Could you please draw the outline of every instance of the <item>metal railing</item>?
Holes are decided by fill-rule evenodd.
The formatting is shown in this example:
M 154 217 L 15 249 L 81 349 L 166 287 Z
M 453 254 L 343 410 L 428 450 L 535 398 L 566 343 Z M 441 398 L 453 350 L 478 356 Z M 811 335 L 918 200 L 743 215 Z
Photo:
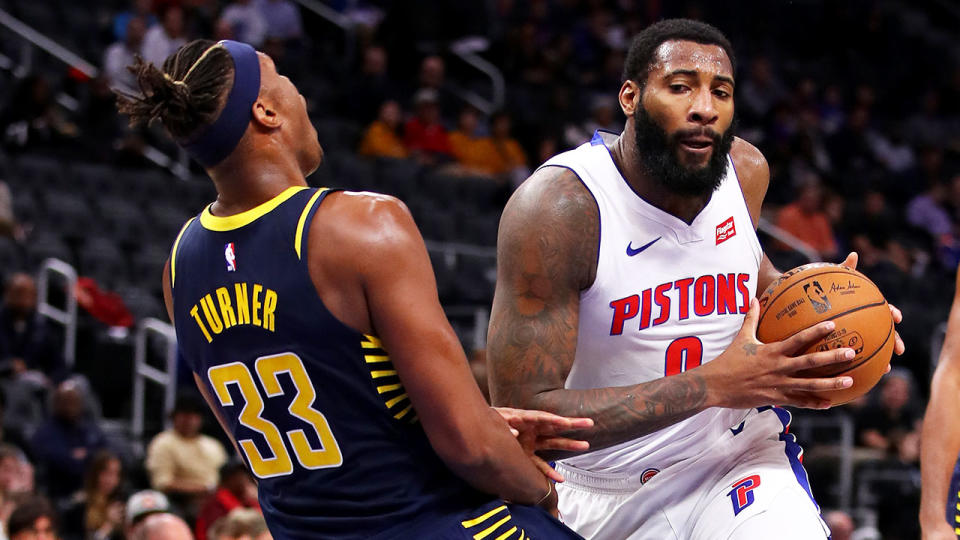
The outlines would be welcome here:
M 821 260 L 819 253 L 809 245 L 804 242 L 783 229 L 778 227 L 764 217 L 759 218 L 758 230 L 787 245 L 804 256 L 808 262 L 816 262 Z
M 341 30 L 344 36 L 344 63 L 348 65 L 352 62 L 355 53 L 356 35 L 354 26 L 350 19 L 333 9 L 318 0 L 294 0 L 299 5 L 326 20 Z
M 496 66 L 479 55 L 478 52 L 485 50 L 490 46 L 486 38 L 476 37 L 469 37 L 454 42 L 450 48 L 451 52 L 466 63 L 479 71 L 490 79 L 491 89 L 491 96 L 489 100 L 469 90 L 462 90 L 460 97 L 485 114 L 489 115 L 503 107 L 506 94 L 506 84 L 502 73 Z
M 20 38 L 24 44 L 19 64 L 13 68 L 13 59 L 6 57 L 0 58 L 0 68 L 6 67 L 12 71 L 15 77 L 21 78 L 31 71 L 33 49 L 39 49 L 90 79 L 96 78 L 100 73 L 98 68 L 70 50 L 13 16 L 5 10 L 0 9 L 0 26 Z M 174 159 L 153 146 L 145 145 L 143 151 L 144 158 L 161 167 L 170 170 L 173 174 L 182 179 L 189 178 L 189 170 L 182 157 Z M 75 98 L 61 92 L 55 98 L 58 104 L 68 110 L 74 112 L 80 107 Z
M 791 425 L 794 430 L 790 431 L 798 436 L 801 446 L 805 440 L 813 441 L 811 434 L 813 430 L 832 429 L 840 435 L 834 444 L 839 453 L 837 460 L 837 484 L 838 500 L 840 508 L 846 511 L 850 510 L 853 502 L 854 480 L 854 457 L 855 429 L 852 417 L 846 413 L 833 416 L 805 415 L 797 415 Z
M 135 338 L 135 352 L 133 376 L 133 411 L 131 421 L 131 432 L 135 441 L 140 441 L 143 435 L 144 429 L 146 386 L 147 380 L 164 386 L 164 401 L 163 414 L 172 410 L 176 396 L 177 382 L 177 341 L 174 327 L 167 323 L 155 318 L 146 318 L 138 326 Z M 149 340 L 151 334 L 163 340 L 166 347 L 165 359 L 166 363 L 165 370 L 159 369 L 148 364 L 147 359 Z
M 38 272 L 38 305 L 37 310 L 40 315 L 60 324 L 64 327 L 64 336 L 63 355 L 65 364 L 68 369 L 72 368 L 75 363 L 76 337 L 77 331 L 77 301 L 75 290 L 78 276 L 76 270 L 69 264 L 61 260 L 51 258 L 43 261 Z M 65 281 L 64 285 L 65 306 L 61 308 L 53 305 L 49 302 L 49 295 L 51 284 L 51 277 L 60 277 Z

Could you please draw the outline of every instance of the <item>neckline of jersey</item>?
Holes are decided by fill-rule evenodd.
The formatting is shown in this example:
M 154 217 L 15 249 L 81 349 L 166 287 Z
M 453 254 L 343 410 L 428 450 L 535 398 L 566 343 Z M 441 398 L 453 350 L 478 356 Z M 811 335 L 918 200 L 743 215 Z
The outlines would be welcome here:
M 606 130 L 596 130 L 594 137 L 600 139 L 600 143 L 592 146 L 601 146 L 604 150 L 608 159 L 609 166 L 615 174 L 621 187 L 625 187 L 627 192 L 632 195 L 636 203 L 628 205 L 642 215 L 672 230 L 680 243 L 686 243 L 700 241 L 704 238 L 700 233 L 699 226 L 716 200 L 720 187 L 711 194 L 711 198 L 695 217 L 693 221 L 689 224 L 676 216 L 657 207 L 641 196 L 625 178 L 617 166 L 603 134 L 620 135 Z M 728 170 L 722 182 L 721 187 L 727 180 Z
M 228 216 L 216 216 L 211 213 L 210 208 L 212 204 L 205 207 L 200 217 L 200 223 L 206 229 L 217 232 L 225 232 L 240 228 L 249 224 L 271 211 L 297 193 L 308 188 L 304 186 L 291 186 L 276 196 L 255 207 L 240 213 Z

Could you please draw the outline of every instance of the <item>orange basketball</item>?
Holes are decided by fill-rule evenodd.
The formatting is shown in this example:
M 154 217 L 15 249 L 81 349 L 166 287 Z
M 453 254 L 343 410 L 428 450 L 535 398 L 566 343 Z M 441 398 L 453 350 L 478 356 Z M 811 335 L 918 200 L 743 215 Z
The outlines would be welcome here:
M 785 273 L 770 285 L 759 299 L 760 309 L 757 338 L 764 343 L 779 341 L 823 321 L 835 321 L 835 330 L 822 340 L 812 345 L 805 353 L 848 347 L 857 352 L 853 360 L 803 371 L 802 375 L 814 377 L 852 376 L 854 383 L 848 389 L 819 392 L 818 396 L 829 400 L 835 405 L 848 402 L 866 393 L 880 380 L 890 362 L 895 342 L 894 323 L 886 301 L 877 287 L 863 274 L 843 266 L 827 263 L 817 263 L 800 266 Z

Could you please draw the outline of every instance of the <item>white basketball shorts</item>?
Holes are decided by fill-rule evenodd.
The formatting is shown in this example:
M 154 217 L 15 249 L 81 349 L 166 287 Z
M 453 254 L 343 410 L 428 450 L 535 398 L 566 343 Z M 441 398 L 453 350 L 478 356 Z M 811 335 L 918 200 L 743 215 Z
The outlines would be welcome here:
M 782 408 L 764 407 L 750 412 L 742 424 L 733 427 L 696 457 L 672 464 L 662 470 L 650 467 L 631 475 L 598 474 L 558 463 L 557 468 L 566 478 L 566 482 L 557 485 L 562 522 L 590 540 L 738 540 L 775 538 L 779 540 L 824 540 L 830 535 L 809 487 L 806 473 L 801 464 L 802 451 L 789 430 L 790 414 Z

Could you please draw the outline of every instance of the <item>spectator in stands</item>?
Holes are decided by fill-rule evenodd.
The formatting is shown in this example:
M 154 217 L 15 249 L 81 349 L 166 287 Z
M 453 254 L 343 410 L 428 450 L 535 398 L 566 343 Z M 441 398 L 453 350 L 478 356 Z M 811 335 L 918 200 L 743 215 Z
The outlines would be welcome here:
M 40 497 L 32 497 L 18 504 L 10 516 L 7 526 L 7 539 L 12 540 L 54 540 L 58 538 L 57 533 L 56 516 L 52 507 L 47 500 Z
M 514 187 L 520 184 L 530 173 L 527 157 L 519 142 L 511 134 L 512 119 L 506 111 L 498 111 L 491 116 L 491 139 L 498 156 L 500 172 L 506 175 Z
M 146 518 L 154 514 L 170 513 L 171 506 L 166 496 L 162 493 L 152 490 L 142 490 L 131 495 L 127 501 L 124 513 L 125 530 L 127 539 L 132 538 L 139 530 Z
M 359 155 L 370 157 L 407 158 L 408 150 L 404 145 L 399 133 L 402 112 L 396 101 L 388 100 L 381 105 L 377 119 L 365 131 L 358 150 Z
M 142 48 L 142 56 L 145 60 L 158 66 L 162 65 L 166 57 L 186 43 L 184 13 L 182 8 L 176 4 L 168 4 L 162 13 L 162 23 L 152 27 L 146 32 Z
M 134 18 L 141 18 L 144 22 L 147 28 L 154 26 L 158 22 L 152 10 L 152 0 L 131 0 L 129 9 L 118 13 L 114 17 L 112 23 L 113 36 L 116 42 L 125 42 L 127 38 L 126 34 L 129 29 L 129 21 Z
M 122 540 L 124 528 L 124 500 L 120 495 L 122 479 L 122 465 L 120 459 L 114 454 L 108 451 L 99 451 L 93 457 L 88 466 L 85 474 L 83 490 L 75 495 L 62 514 L 64 540 L 85 540 L 89 539 L 102 540 Z
M 396 93 L 395 89 L 397 85 L 390 77 L 388 73 L 388 54 L 384 47 L 377 45 L 372 45 L 364 49 L 360 73 L 353 77 L 341 97 L 341 102 L 346 115 L 362 124 L 366 124 L 373 120 L 376 113 L 370 105 L 378 103 L 382 104 L 388 101 L 392 101 Z
M 213 524 L 236 509 L 260 509 L 257 494 L 257 488 L 243 462 L 239 461 L 231 461 L 220 468 L 220 482 L 217 490 L 204 504 L 199 514 L 196 522 L 195 533 L 197 540 L 208 540 L 207 532 Z
M 449 119 L 455 114 L 457 109 L 456 105 L 459 101 L 450 85 L 446 79 L 446 69 L 444 59 L 436 54 L 424 58 L 420 65 L 417 90 L 414 94 L 414 102 L 416 102 L 416 95 L 425 90 L 431 90 L 435 92 L 436 100 L 441 117 Z
M 299 7 L 290 0 L 256 0 L 256 5 L 266 25 L 266 37 L 280 40 L 286 42 L 300 40 L 303 34 L 302 22 Z
M 859 413 L 856 419 L 856 424 L 859 430 L 858 441 L 863 446 L 885 451 L 891 457 L 896 458 L 905 463 L 916 463 L 919 456 L 919 435 L 922 418 L 922 411 L 913 400 L 912 378 L 908 372 L 901 368 L 895 368 L 883 378 L 879 390 L 879 394 L 873 402 L 866 405 Z
M 85 469 L 90 459 L 97 451 L 105 449 L 109 446 L 105 435 L 95 422 L 89 418 L 86 412 L 85 395 L 80 383 L 75 380 L 68 379 L 57 386 L 52 399 L 52 415 L 35 433 L 32 440 L 33 453 L 42 472 L 48 494 L 56 500 L 65 498 L 82 488 Z
M 583 122 L 568 124 L 564 131 L 566 145 L 574 147 L 589 141 L 597 130 L 605 130 L 619 133 L 622 129 L 622 124 L 617 124 L 614 113 L 616 103 L 613 98 L 603 95 L 598 95 L 591 100 L 591 116 Z
M 837 245 L 830 222 L 823 210 L 824 193 L 819 178 L 811 173 L 803 182 L 796 200 L 779 211 L 777 218 L 777 226 L 786 231 L 807 245 L 818 253 L 819 260 L 833 260 L 837 254 Z
M 0 178 L 0 236 L 23 237 L 22 227 L 19 227 L 14 213 L 12 193 L 7 183 Z
M 58 150 L 63 148 L 65 144 L 73 141 L 78 136 L 78 128 L 56 104 L 49 82 L 43 75 L 35 74 L 20 80 L 5 106 L 0 112 L 0 142 L 13 150 Z
M 12 445 L 22 452 L 27 452 L 31 450 L 31 446 L 28 440 L 24 435 L 18 424 L 9 420 L 5 414 L 6 410 L 6 393 L 0 390 L 0 445 Z
M 31 275 L 23 273 L 15 273 L 9 277 L 4 293 L 3 305 L 0 309 L 0 363 L 16 377 L 24 376 L 30 372 L 37 373 L 32 378 L 59 381 L 67 374 L 62 354 L 62 348 L 49 326 L 46 319 L 37 312 L 38 297 L 36 283 Z
M 463 172 L 469 174 L 496 177 L 505 169 L 490 137 L 479 134 L 480 112 L 471 105 L 466 105 L 461 110 L 458 121 L 458 129 L 449 134 L 449 140 L 452 153 Z
M 415 116 L 406 122 L 404 129 L 404 144 L 421 164 L 431 165 L 436 164 L 449 160 L 452 154 L 448 135 L 446 130 L 441 122 L 439 105 L 436 91 L 432 89 L 422 89 L 414 96 Z
M 193 540 L 193 536 L 186 522 L 181 518 L 176 515 L 169 513 L 155 513 L 147 516 L 134 532 L 128 536 L 128 540 Z
M 948 196 L 947 186 L 937 180 L 929 183 L 924 191 L 910 200 L 905 209 L 907 223 L 928 234 L 932 244 L 943 250 L 950 250 L 955 243 L 954 228 L 954 222 L 946 208 L 946 203 Z
M 149 474 L 151 486 L 155 489 L 163 492 L 182 508 L 187 516 L 196 516 L 199 506 L 217 485 L 219 469 L 228 457 L 219 441 L 201 433 L 205 405 L 192 396 L 181 396 L 177 400 L 171 414 L 172 428 L 160 433 L 149 443 L 145 465 Z
M 748 78 L 742 83 L 742 88 L 738 88 L 738 100 L 743 106 L 743 115 L 750 123 L 755 123 L 767 116 L 777 103 L 787 98 L 787 89 L 776 75 L 770 60 L 764 56 L 758 56 L 751 62 Z
M 103 75 L 106 79 L 107 83 L 112 89 L 130 93 L 137 91 L 135 77 L 127 68 L 133 64 L 135 55 L 141 54 L 144 38 L 147 31 L 147 22 L 142 16 L 135 16 L 128 19 L 124 40 L 115 42 L 106 49 L 103 61 Z
M 220 20 L 230 26 L 235 40 L 247 43 L 257 48 L 261 46 L 267 34 L 267 23 L 259 8 L 254 4 L 253 0 L 233 0 L 222 12 Z
M 831 540 L 850 540 L 855 528 L 853 520 L 850 515 L 843 511 L 836 510 L 825 513 L 823 517 L 830 529 L 831 533 Z
M 273 540 L 267 527 L 263 515 L 257 511 L 241 508 L 232 511 L 214 523 L 209 530 L 209 540 Z
M 10 516 L 18 503 L 32 496 L 35 490 L 35 479 L 33 467 L 21 450 L 8 444 L 0 444 L 0 523 L 7 523 Z

